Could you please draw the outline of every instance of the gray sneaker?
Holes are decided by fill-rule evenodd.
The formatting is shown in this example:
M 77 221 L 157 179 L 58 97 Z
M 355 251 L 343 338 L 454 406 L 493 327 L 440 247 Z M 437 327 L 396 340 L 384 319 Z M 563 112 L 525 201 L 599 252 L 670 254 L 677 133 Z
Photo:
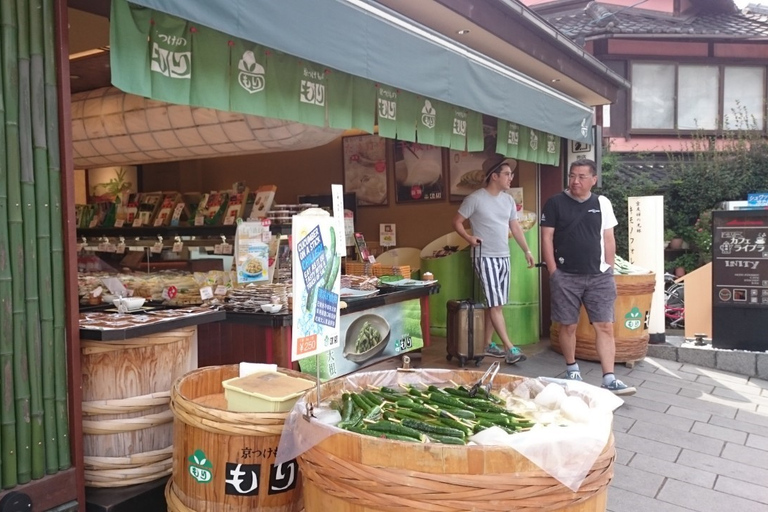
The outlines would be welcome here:
M 635 387 L 628 386 L 621 381 L 617 379 L 607 385 L 603 384 L 601 387 L 608 390 L 617 395 L 624 396 L 634 395 L 637 392 Z
M 486 348 L 485 355 L 492 357 L 505 358 L 505 352 L 502 347 L 499 347 L 496 343 L 492 342 Z
M 514 364 L 525 361 L 527 358 L 517 347 L 513 347 L 505 354 L 505 362 L 508 364 Z
M 579 370 L 567 370 L 566 373 L 566 380 L 580 381 L 584 380 L 582 378 Z

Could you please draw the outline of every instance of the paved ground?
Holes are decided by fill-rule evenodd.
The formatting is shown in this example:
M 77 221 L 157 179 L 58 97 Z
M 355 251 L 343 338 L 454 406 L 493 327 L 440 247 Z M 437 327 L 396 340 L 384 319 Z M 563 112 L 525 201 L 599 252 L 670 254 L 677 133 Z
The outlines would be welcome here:
M 637 395 L 626 398 L 625 404 L 615 412 L 614 427 L 617 451 L 614 479 L 609 489 L 608 510 L 612 512 L 682 512 L 686 511 L 715 512 L 723 511 L 768 512 L 768 381 L 667 360 L 647 358 L 631 369 L 619 364 L 615 370 L 620 379 L 638 389 Z M 503 365 L 502 371 L 530 377 L 542 376 L 561 377 L 565 374 L 562 356 L 550 350 L 547 340 L 536 345 L 521 347 L 529 359 L 515 366 Z M 433 338 L 432 346 L 424 349 L 421 361 L 414 361 L 416 367 L 456 368 L 445 359 L 445 341 Z M 585 381 L 599 386 L 602 371 L 597 363 L 579 361 Z M 495 359 L 486 357 L 479 369 L 487 368 Z M 380 369 L 398 366 L 390 362 L 371 368 Z

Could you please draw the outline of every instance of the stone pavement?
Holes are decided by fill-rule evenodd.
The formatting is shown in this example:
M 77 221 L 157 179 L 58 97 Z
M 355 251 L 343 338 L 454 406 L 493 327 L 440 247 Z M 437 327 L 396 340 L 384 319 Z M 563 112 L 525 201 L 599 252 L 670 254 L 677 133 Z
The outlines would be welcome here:
M 625 404 L 614 413 L 614 429 L 617 453 L 614 478 L 609 488 L 608 510 L 612 512 L 715 512 L 735 510 L 742 512 L 764 512 L 768 510 L 768 381 L 752 377 L 665 359 L 648 357 L 631 369 L 621 365 L 616 366 L 616 375 L 626 383 L 637 387 L 637 395 L 625 398 Z M 521 348 L 529 360 L 513 366 L 502 364 L 502 371 L 530 377 L 544 376 L 563 377 L 565 372 L 563 357 L 552 351 L 547 340 Z M 455 362 L 446 362 L 444 339 L 433 338 L 431 347 L 423 349 L 421 359 L 412 360 L 413 367 L 456 368 Z M 599 386 L 602 372 L 598 363 L 579 361 L 584 381 Z M 400 367 L 400 360 L 391 360 L 368 369 L 374 370 Z M 477 370 L 484 370 L 496 359 L 486 357 Z M 476 369 L 472 363 L 467 369 Z

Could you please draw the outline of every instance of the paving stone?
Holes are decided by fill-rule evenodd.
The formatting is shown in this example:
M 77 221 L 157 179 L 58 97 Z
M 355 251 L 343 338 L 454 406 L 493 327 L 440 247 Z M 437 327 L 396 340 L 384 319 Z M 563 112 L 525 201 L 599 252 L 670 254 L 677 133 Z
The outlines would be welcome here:
M 633 492 L 611 486 L 608 493 L 608 498 L 607 511 L 613 512 L 690 512 L 690 508 L 680 507 L 676 505 L 659 501 Z
M 707 367 L 698 367 L 697 373 L 701 376 L 696 380 L 701 382 L 704 381 L 703 377 L 709 377 L 720 383 L 729 382 L 733 382 L 739 384 L 747 384 L 751 378 L 745 375 Z M 685 371 L 682 368 L 681 371 Z
M 715 473 L 704 471 L 698 469 L 687 467 L 643 454 L 636 454 L 629 463 L 630 466 L 663 476 L 707 488 L 713 488 L 717 476 Z
M 621 408 L 634 407 L 661 412 L 666 411 L 669 407 L 669 405 L 660 401 L 647 399 L 639 396 L 644 394 L 645 390 L 640 390 L 637 395 L 625 397 L 622 399 L 626 402 Z
M 715 390 L 714 394 L 722 396 L 727 396 L 727 393 L 736 393 L 743 396 L 746 399 L 765 398 L 762 394 L 762 390 L 755 386 L 748 384 L 739 384 L 731 382 L 724 382 L 715 384 Z
M 757 368 L 756 364 L 757 358 L 755 353 L 736 351 L 715 351 L 716 368 L 722 370 L 749 376 L 756 376 Z
M 696 399 L 703 403 L 706 402 L 717 405 L 727 407 L 731 410 L 736 409 L 743 409 L 752 412 L 757 411 L 757 405 L 751 402 L 741 400 L 737 401 L 731 400 L 695 390 L 682 389 L 678 394 L 680 396 Z
M 635 453 L 642 453 L 657 458 L 673 462 L 677 459 L 682 450 L 677 446 L 659 442 L 636 436 L 627 433 L 615 432 L 616 445 Z
M 714 352 L 700 349 L 686 348 L 681 347 L 678 351 L 678 361 L 684 363 L 692 364 L 698 366 L 702 366 L 710 368 L 715 368 L 715 356 Z
M 668 360 L 676 362 L 678 361 L 678 348 L 674 346 L 668 345 L 648 345 L 647 357 L 649 357 Z
M 768 451 L 768 437 L 763 436 L 755 434 L 749 434 L 746 441 L 745 445 L 749 447 L 756 448 L 762 450 Z
M 694 421 L 683 417 L 671 415 L 665 413 L 634 408 L 629 408 L 624 407 L 617 409 L 614 413 L 614 422 L 620 418 L 632 418 L 640 421 L 649 422 L 663 428 L 669 428 L 685 432 L 689 432 L 694 425 Z
M 666 413 L 668 414 L 682 417 L 697 421 L 709 422 L 712 415 L 706 412 L 692 410 L 676 406 L 670 406 Z
M 620 432 L 625 432 L 629 430 L 635 421 L 634 416 L 628 415 L 619 415 L 614 412 L 613 423 L 613 430 Z M 628 406 L 624 406 L 619 408 L 616 412 L 628 408 Z M 645 413 L 649 413 L 651 411 L 644 411 Z M 628 409 L 638 410 L 634 408 L 630 408 Z
M 731 406 L 722 405 L 714 403 L 710 403 L 704 400 L 698 400 L 698 396 L 702 396 L 701 392 L 696 391 L 694 396 L 699 395 L 694 398 L 680 394 L 672 395 L 662 392 L 650 390 L 643 390 L 642 395 L 645 399 L 656 401 L 663 404 L 674 405 L 692 410 L 710 413 L 732 418 L 736 415 L 735 409 Z M 682 389 L 681 393 L 687 390 Z
M 667 385 L 671 388 L 676 388 L 697 389 L 703 392 L 707 393 L 711 392 L 714 386 L 700 383 L 689 380 L 683 379 L 674 374 L 659 372 L 652 373 L 641 371 L 634 371 L 629 375 L 632 379 L 646 381 L 652 381 Z M 691 375 L 689 374 L 680 374 L 683 375 Z
M 712 455 L 719 455 L 723 449 L 724 441 L 688 432 L 684 432 L 679 430 L 672 430 L 655 424 L 651 422 L 637 421 L 628 432 L 629 435 L 633 435 L 660 442 L 693 450 Z
M 691 430 L 692 433 L 698 434 L 717 439 L 730 443 L 743 444 L 746 442 L 747 436 L 746 432 L 737 431 L 706 423 L 696 422 Z
M 675 371 L 679 370 L 683 365 L 683 364 L 674 360 L 670 360 L 666 358 L 659 358 L 647 357 L 644 361 L 636 367 L 643 369 L 648 366 L 651 366 L 657 369 L 664 368 Z
M 636 455 L 635 453 L 629 450 L 626 450 L 622 448 L 616 447 L 616 452 L 615 465 L 628 465 L 630 462 Z
M 758 425 L 768 427 L 768 414 L 759 414 L 745 410 L 746 409 L 742 409 L 737 411 L 735 419 Z
M 754 404 L 758 406 L 768 406 L 768 397 L 764 397 L 756 394 L 750 394 L 731 389 L 717 387 L 710 393 L 714 396 L 725 398 L 737 402 L 742 402 Z M 743 388 L 748 386 L 742 386 Z
M 755 386 L 759 387 L 764 390 L 768 390 L 768 379 L 766 378 L 756 378 L 754 377 L 749 379 L 748 383 Z
M 664 477 L 660 475 L 637 468 L 623 465 L 614 465 L 614 479 L 612 482 L 612 487 L 628 490 L 643 495 L 650 497 L 655 497 L 664 482 Z
M 737 510 L 741 512 L 765 512 L 765 506 L 761 503 L 689 484 L 668 478 L 656 499 L 671 503 L 697 511 L 706 512 Z M 655 508 L 648 508 L 649 512 Z
M 768 482 L 768 469 L 764 469 L 748 463 L 728 459 L 710 455 L 698 451 L 683 449 L 676 461 L 679 464 L 726 476 L 747 482 Z M 755 453 L 755 457 L 761 456 L 762 452 L 751 450 Z M 732 447 L 728 446 L 729 450 L 736 450 L 736 444 Z
M 668 392 L 672 394 L 676 394 L 680 391 L 681 387 L 670 386 L 669 384 L 655 381 L 651 380 L 647 380 L 642 383 L 639 387 L 661 391 Z
M 768 426 L 760 425 L 738 420 L 734 418 L 726 418 L 719 416 L 712 416 L 709 421 L 710 424 L 716 425 L 735 430 L 768 437 Z
M 750 483 L 737 480 L 727 477 L 720 477 L 715 486 L 715 490 L 762 503 L 768 504 L 768 488 Z
M 742 463 L 768 470 L 768 459 L 765 452 L 751 447 L 733 443 L 727 443 L 721 455 L 722 459 L 725 459 Z

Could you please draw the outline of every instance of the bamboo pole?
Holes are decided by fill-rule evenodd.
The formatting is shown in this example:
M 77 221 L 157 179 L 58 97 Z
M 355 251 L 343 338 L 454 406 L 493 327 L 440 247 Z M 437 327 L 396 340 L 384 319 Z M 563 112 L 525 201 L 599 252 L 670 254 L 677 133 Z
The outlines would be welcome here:
M 38 280 L 37 224 L 33 148 L 30 84 L 30 21 L 29 0 L 16 0 L 19 59 L 19 134 L 21 161 L 21 189 L 22 199 L 25 266 L 24 270 L 26 301 L 27 361 L 27 378 L 30 390 L 30 406 L 29 419 L 31 430 L 31 475 L 33 479 L 41 478 L 45 473 L 41 364 L 41 334 Z
M 60 169 L 57 88 L 55 35 L 54 28 L 56 24 L 54 0 L 43 0 L 45 67 L 46 124 L 48 149 L 52 271 L 52 289 L 54 321 L 54 365 L 55 411 L 59 469 L 64 470 L 71 466 L 69 436 L 67 368 L 65 324 L 66 316 L 65 305 L 63 223 L 61 206 L 62 198 L 61 173 Z
M 17 483 L 25 483 L 31 480 L 31 461 L 29 407 L 30 395 L 29 391 L 25 321 L 24 245 L 22 212 L 19 131 L 19 94 L 18 43 L 17 14 L 15 0 L 2 0 L 0 11 L 2 15 L 2 38 L 4 74 L 3 79 L 4 97 L 6 101 L 6 143 L 9 234 L 11 246 L 11 273 L 13 277 L 13 372 L 15 399 L 17 473 L 16 478 Z
M 58 457 L 55 420 L 55 410 L 53 322 L 53 303 L 51 277 L 51 240 L 49 182 L 47 154 L 44 72 L 43 9 L 42 0 L 30 0 L 30 47 L 31 109 L 35 195 L 37 229 L 39 305 L 40 309 L 41 361 L 40 371 L 42 390 L 43 431 L 45 463 L 45 473 L 52 474 L 58 472 Z M 35 373 L 30 368 L 30 374 Z
M 7 481 L 14 482 L 16 475 L 15 450 L 16 441 L 15 432 L 15 416 L 13 396 L 12 362 L 13 352 L 12 279 L 9 259 L 10 253 L 8 231 L 7 178 L 5 157 L 0 159 L 0 398 L 0 447 L 0 483 L 4 487 L 9 485 Z M 0 146 L 4 148 L 5 144 L 5 103 L 2 88 L 0 86 Z M 0 84 L 2 84 L 3 70 L 0 65 Z M 5 478 L 6 473 L 10 474 L 13 478 Z

